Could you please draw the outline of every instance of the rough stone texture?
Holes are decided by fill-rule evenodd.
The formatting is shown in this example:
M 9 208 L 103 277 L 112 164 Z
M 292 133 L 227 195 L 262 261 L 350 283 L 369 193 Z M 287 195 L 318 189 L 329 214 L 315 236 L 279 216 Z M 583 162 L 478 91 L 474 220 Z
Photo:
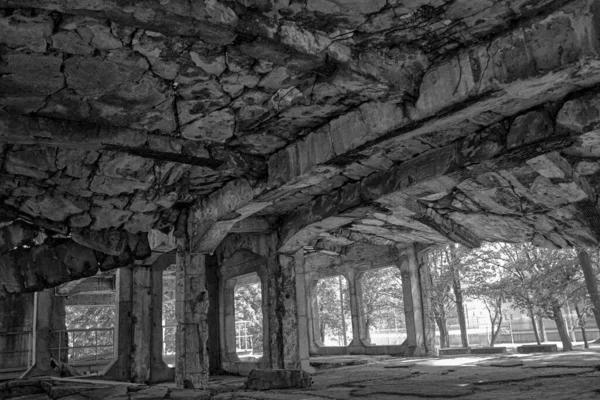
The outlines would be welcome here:
M 598 81 L 598 43 L 582 32 L 597 31 L 595 0 L 522 2 L 450 2 L 446 1 L 374 2 L 309 1 L 305 3 L 220 1 L 195 4 L 179 0 L 150 7 L 145 2 L 93 4 L 86 1 L 1 1 L 0 28 L 3 56 L 0 65 L 0 140 L 3 178 L 0 187 L 0 202 L 14 210 L 13 218 L 23 218 L 67 234 L 76 229 L 123 230 L 134 233 L 171 229 L 181 205 L 192 205 L 203 233 L 204 251 L 213 251 L 236 223 L 254 214 L 287 215 L 284 236 L 293 252 L 317 235 L 344 226 L 362 241 L 377 241 L 437 243 L 452 240 L 474 246 L 481 240 L 501 240 L 512 236 L 552 247 L 596 243 L 596 234 L 585 226 L 559 220 L 555 231 L 540 230 L 530 222 L 549 210 L 584 201 L 568 182 L 531 181 L 513 170 L 528 159 L 528 145 L 545 142 L 539 153 L 562 150 L 579 174 L 595 185 L 595 91 Z M 514 219 L 485 219 L 482 214 L 515 211 L 511 186 L 479 182 L 484 171 L 496 171 L 513 185 L 524 180 L 523 187 L 540 195 L 532 196 L 533 206 L 520 209 Z M 375 201 L 384 206 L 385 224 L 375 228 L 355 221 L 360 206 Z M 454 180 L 440 190 L 415 188 L 418 183 L 438 179 Z M 475 229 L 484 223 L 499 225 L 499 235 Z M 381 198 L 401 191 L 410 197 L 399 202 Z M 481 190 L 466 190 L 460 184 L 471 179 Z M 518 233 L 502 226 L 520 226 Z M 372 211 L 359 216 L 374 219 Z M 485 164 L 493 156 L 497 165 Z M 416 159 L 431 166 L 424 169 Z
M 457 242 L 474 248 L 484 241 L 529 241 L 544 247 L 597 246 L 600 241 L 600 213 L 597 194 L 600 189 L 600 81 L 599 0 L 486 1 L 478 0 L 345 1 L 341 0 L 275 1 L 116 1 L 0 0 L 0 296 L 43 289 L 135 262 L 148 265 L 178 244 L 178 386 L 207 387 L 208 299 L 205 254 L 215 252 L 221 262 L 261 262 L 268 324 L 263 367 L 300 369 L 305 344 L 297 334 L 305 316 L 295 299 L 303 294 L 302 277 L 318 271 L 337 271 L 350 261 L 366 269 L 397 262 L 396 246 Z M 356 387 L 338 397 L 412 395 L 449 393 L 471 395 L 474 389 L 435 383 L 431 389 L 412 381 L 383 383 L 379 389 Z M 143 272 L 132 287 L 143 295 L 119 305 L 125 323 L 128 311 L 147 309 L 148 283 Z M 426 321 L 414 320 L 415 343 L 426 352 L 432 340 Z M 134 379 L 147 380 L 147 353 L 137 350 L 133 366 Z M 426 281 L 426 271 L 413 263 L 406 278 L 416 287 Z M 427 298 L 406 293 L 415 309 L 427 311 Z M 303 270 L 291 256 L 307 251 Z M 135 344 L 144 341 L 135 325 Z M 158 389 L 147 397 L 171 395 Z M 148 320 L 141 317 L 136 326 L 148 326 Z M 353 330 L 353 339 L 361 340 L 360 329 Z M 142 399 L 143 391 L 126 396 Z M 353 280 L 353 294 L 361 290 Z
M 247 379 L 245 386 L 247 389 L 262 390 L 279 389 L 302 388 L 310 387 L 312 382 L 310 375 L 306 372 L 301 370 L 285 369 L 275 369 L 271 370 L 252 370 Z

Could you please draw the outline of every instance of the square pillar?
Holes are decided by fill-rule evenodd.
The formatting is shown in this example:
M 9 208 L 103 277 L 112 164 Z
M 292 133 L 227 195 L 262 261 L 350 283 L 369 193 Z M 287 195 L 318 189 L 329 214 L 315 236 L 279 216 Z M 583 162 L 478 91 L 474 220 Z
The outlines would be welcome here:
M 116 319 L 117 323 L 113 332 L 114 359 L 104 370 L 103 375 L 108 378 L 120 381 L 129 381 L 131 374 L 131 361 L 130 354 L 133 342 L 132 328 L 133 278 L 133 267 L 122 267 L 117 270 L 116 281 Z
M 163 318 L 163 268 L 157 268 L 153 265 L 151 269 L 152 280 L 151 283 L 151 306 L 150 315 L 151 313 L 150 326 L 151 339 L 150 348 L 150 370 L 149 383 L 173 382 L 175 378 L 175 372 L 174 368 L 170 368 L 163 360 L 162 356 L 163 350 L 163 328 L 162 324 Z
M 152 334 L 152 298 L 151 294 L 152 286 L 152 281 L 151 270 L 145 266 L 135 265 L 133 271 L 132 322 L 133 345 L 130 351 L 131 359 L 131 382 L 144 383 L 149 382 L 150 378 L 150 357 L 153 339 Z
M 353 337 L 348 349 L 351 354 L 364 354 L 364 347 L 367 341 L 366 328 L 362 298 L 362 293 L 363 291 L 361 278 L 363 274 L 357 272 L 353 269 L 348 269 L 346 276 L 348 281 L 349 289 L 352 327 Z M 353 348 L 360 348 L 360 350 L 353 350 Z
M 408 356 L 420 356 L 426 354 L 422 298 L 417 255 L 413 244 L 411 243 L 406 248 L 402 246 L 398 247 L 399 253 L 398 262 L 401 272 L 407 336 L 408 352 Z
M 310 373 L 314 373 L 315 369 L 310 365 L 309 316 L 310 309 L 308 291 L 306 285 L 306 277 L 304 257 L 303 251 L 301 250 L 294 254 L 293 258 L 295 270 L 295 287 L 296 297 L 297 319 L 298 341 L 298 351 L 299 367 L 303 370 Z
M 311 370 L 309 363 L 308 316 L 308 306 L 306 293 L 304 272 L 304 258 L 302 250 L 292 255 L 274 255 L 269 258 L 268 303 L 269 339 L 268 343 L 269 347 L 270 360 L 266 366 L 275 369 L 301 369 Z
M 426 258 L 418 254 L 419 266 L 419 274 L 421 286 L 422 304 L 423 310 L 424 338 L 424 347 L 426 354 L 436 354 L 436 341 L 435 335 L 436 325 L 433 312 L 433 284 L 429 265 Z
M 318 281 L 312 274 L 306 273 L 305 276 L 305 283 L 308 293 L 309 298 L 307 299 L 309 306 L 307 310 L 309 321 L 309 328 L 310 352 L 313 354 L 318 354 L 319 348 L 324 346 L 320 336 L 320 317 L 316 289 Z
M 142 265 L 135 265 L 133 269 L 132 296 L 132 347 L 130 351 L 131 357 L 131 381 L 139 383 L 152 383 L 174 381 L 174 371 L 165 364 L 162 359 L 163 336 L 162 325 L 162 268 L 154 268 Z
M 208 333 L 208 325 L 207 321 L 209 300 L 209 296 L 206 287 L 206 274 L 205 255 L 201 253 L 194 253 L 191 248 L 192 222 L 187 220 L 188 213 L 184 211 L 180 217 L 177 245 L 176 268 L 176 317 L 177 321 L 176 344 L 176 373 L 175 380 L 178 388 L 206 389 L 209 376 L 209 364 L 207 347 Z

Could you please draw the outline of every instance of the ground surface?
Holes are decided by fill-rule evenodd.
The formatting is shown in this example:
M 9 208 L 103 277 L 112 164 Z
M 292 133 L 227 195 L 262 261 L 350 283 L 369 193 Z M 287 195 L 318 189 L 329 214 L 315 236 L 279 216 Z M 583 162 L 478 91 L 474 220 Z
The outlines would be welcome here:
M 177 390 L 170 384 L 148 387 L 141 385 L 136 386 L 124 384 L 114 385 L 52 381 L 50 390 L 47 382 L 45 392 L 16 397 L 20 400 L 46 400 L 50 398 L 67 400 L 108 399 L 140 400 L 169 399 L 212 399 L 216 400 L 239 399 L 339 400 L 354 398 L 386 399 L 461 398 L 472 400 L 495 399 L 600 399 L 600 345 L 589 350 L 566 353 L 518 355 L 514 354 L 483 356 L 460 356 L 436 358 L 400 358 L 385 356 L 354 356 L 319 358 L 314 360 L 320 369 L 313 377 L 313 387 L 305 389 L 260 391 L 244 391 L 243 386 L 245 377 L 217 376 L 210 379 L 209 391 Z

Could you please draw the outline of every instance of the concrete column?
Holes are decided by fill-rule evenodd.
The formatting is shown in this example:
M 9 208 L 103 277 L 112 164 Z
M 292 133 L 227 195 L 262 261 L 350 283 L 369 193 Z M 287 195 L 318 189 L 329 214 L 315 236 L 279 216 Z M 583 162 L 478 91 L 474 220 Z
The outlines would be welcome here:
M 259 277 L 261 281 L 261 301 L 263 321 L 263 355 L 261 358 L 261 368 L 269 368 L 271 357 L 271 350 L 269 345 L 270 341 L 269 316 L 269 273 L 266 265 L 260 267 L 258 271 Z
M 187 222 L 187 213 L 183 212 L 184 216 L 180 224 L 179 235 L 177 242 L 176 273 L 177 284 L 176 299 L 176 316 L 177 322 L 176 345 L 176 384 L 178 388 L 185 388 L 206 389 L 209 375 L 209 365 L 207 348 L 208 330 L 207 318 L 209 298 L 206 288 L 206 278 L 205 255 L 201 253 L 194 253 L 191 248 L 192 228 L 191 220 Z
M 116 292 L 116 319 L 117 323 L 114 330 L 114 359 L 105 369 L 103 374 L 108 378 L 121 381 L 128 381 L 131 376 L 131 361 L 130 354 L 132 347 L 133 340 L 132 329 L 132 308 L 133 286 L 133 267 L 122 267 L 117 270 Z
M 298 324 L 298 313 L 296 297 L 296 277 L 294 256 L 282 255 L 272 255 L 269 259 L 269 288 L 268 293 L 270 341 L 269 339 L 270 357 L 269 367 L 277 369 L 299 369 L 301 364 L 299 349 Z
M 407 248 L 403 246 L 399 246 L 399 257 L 398 262 L 401 272 L 406 325 L 407 332 L 408 356 L 419 356 L 425 354 L 425 337 L 423 321 L 423 309 L 421 297 L 421 289 L 419 276 L 417 255 L 413 244 L 409 244 Z
M 309 305 L 308 309 L 309 321 L 309 325 L 311 330 L 310 339 L 310 348 L 312 353 L 318 353 L 318 348 L 324 346 L 320 336 L 320 317 L 318 305 L 318 301 L 316 291 L 316 287 L 318 283 L 318 280 L 308 274 L 306 274 L 305 282 L 308 288 L 309 296 Z
M 217 273 L 218 269 L 217 257 L 206 255 L 206 283 L 209 300 L 209 305 L 207 319 L 212 322 L 209 326 L 207 349 L 209 357 L 209 370 L 211 373 L 216 372 L 221 369 L 220 344 L 220 333 L 219 314 L 219 293 L 220 289 L 219 278 Z
M 362 300 L 362 282 L 361 280 L 362 274 L 357 272 L 353 269 L 349 269 L 347 273 L 347 279 L 349 287 L 352 326 L 353 338 L 349 346 L 349 353 L 364 353 L 364 341 L 366 338 L 366 327 L 364 315 L 364 310 Z M 359 352 L 353 351 L 353 348 L 358 348 L 360 348 Z
M 139 265 L 133 268 L 132 305 L 132 347 L 130 351 L 131 357 L 131 381 L 141 383 L 150 383 L 174 381 L 174 371 L 165 364 L 162 359 L 163 336 L 162 327 L 162 268 L 155 268 Z
M 150 352 L 150 383 L 171 382 L 175 380 L 175 372 L 174 368 L 170 368 L 163 360 L 162 356 L 163 348 L 163 329 L 162 325 L 163 317 L 162 313 L 163 293 L 163 268 L 157 268 L 153 265 L 151 269 L 151 306 L 150 331 L 151 335 Z
M 427 262 L 427 257 L 418 256 L 419 264 L 419 273 L 422 292 L 423 317 L 424 331 L 424 345 L 426 354 L 436 354 L 436 348 L 435 335 L 436 325 L 435 320 L 433 317 L 433 288 L 429 265 Z
M 149 382 L 150 378 L 150 357 L 153 340 L 152 335 L 152 276 L 151 271 L 148 267 L 136 265 L 133 270 L 132 323 L 133 345 L 130 351 L 131 357 L 131 374 L 130 378 L 132 382 L 143 383 Z
M 306 286 L 304 258 L 303 250 L 300 250 L 295 253 L 293 258 L 295 270 L 295 285 L 297 312 L 298 349 L 298 356 L 301 370 L 311 373 L 315 372 L 314 368 L 310 366 L 309 333 L 309 303 L 308 292 Z
M 221 324 L 223 328 L 220 332 L 220 338 L 222 345 L 221 359 L 225 362 L 231 363 L 240 361 L 236 353 L 235 332 L 235 315 L 234 292 L 237 281 L 236 279 L 227 279 L 223 284 L 219 299 L 221 304 L 220 313 Z

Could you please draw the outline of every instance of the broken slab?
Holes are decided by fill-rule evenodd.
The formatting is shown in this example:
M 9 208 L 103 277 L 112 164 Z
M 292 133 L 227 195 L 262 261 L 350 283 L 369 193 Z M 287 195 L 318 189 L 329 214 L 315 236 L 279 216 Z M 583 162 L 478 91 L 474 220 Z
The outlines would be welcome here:
M 550 352 L 558 352 L 558 348 L 556 344 L 541 344 L 539 345 L 526 345 L 518 346 L 517 348 L 517 352 L 520 353 L 534 353 L 541 352 L 545 353 Z
M 301 388 L 311 387 L 313 381 L 307 372 L 300 370 L 266 369 L 262 370 L 251 370 L 245 385 L 246 389 L 263 390 L 278 389 Z

